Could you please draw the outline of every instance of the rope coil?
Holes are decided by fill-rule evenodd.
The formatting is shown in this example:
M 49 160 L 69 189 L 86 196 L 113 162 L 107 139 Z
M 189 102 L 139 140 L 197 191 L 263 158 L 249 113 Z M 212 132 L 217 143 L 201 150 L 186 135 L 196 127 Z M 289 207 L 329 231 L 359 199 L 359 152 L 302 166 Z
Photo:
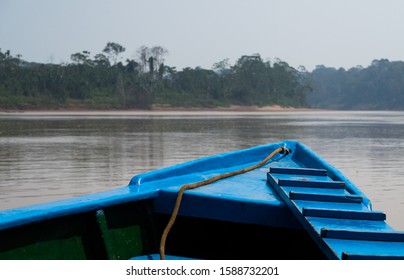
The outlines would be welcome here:
M 207 185 L 220 180 L 226 178 L 245 173 L 258 168 L 264 165 L 278 153 L 284 153 L 289 154 L 290 150 L 284 147 L 280 147 L 275 150 L 271 153 L 262 161 L 254 165 L 238 170 L 218 175 L 208 179 L 201 181 L 193 183 L 183 185 L 180 189 L 178 193 L 173 211 L 168 223 L 162 234 L 160 242 L 160 259 L 165 261 L 165 246 L 167 237 L 171 229 L 174 224 L 178 214 L 183 195 L 186 190 L 194 189 L 203 186 Z

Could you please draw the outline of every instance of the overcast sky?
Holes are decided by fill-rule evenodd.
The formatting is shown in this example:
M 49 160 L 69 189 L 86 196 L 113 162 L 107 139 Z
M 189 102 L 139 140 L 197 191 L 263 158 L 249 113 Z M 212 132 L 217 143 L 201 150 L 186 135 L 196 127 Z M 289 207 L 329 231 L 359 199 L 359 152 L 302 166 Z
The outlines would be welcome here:
M 294 67 L 302 65 L 310 70 L 321 64 L 328 66 L 349 68 L 359 65 L 366 67 L 375 59 L 404 60 L 404 1 L 399 0 L 210 0 L 36 0 L 0 0 L 0 47 L 2 51 L 10 50 L 12 55 L 22 54 L 24 60 L 40 62 L 70 62 L 70 54 L 87 50 L 93 55 L 101 52 L 108 41 L 116 42 L 127 48 L 123 58 L 135 59 L 136 51 L 142 45 L 150 46 L 159 45 L 169 50 L 165 63 L 170 66 L 176 66 L 178 70 L 188 66 L 210 68 L 216 62 L 228 58 L 232 64 L 241 56 L 259 53 L 263 58 L 272 60 L 279 58 Z

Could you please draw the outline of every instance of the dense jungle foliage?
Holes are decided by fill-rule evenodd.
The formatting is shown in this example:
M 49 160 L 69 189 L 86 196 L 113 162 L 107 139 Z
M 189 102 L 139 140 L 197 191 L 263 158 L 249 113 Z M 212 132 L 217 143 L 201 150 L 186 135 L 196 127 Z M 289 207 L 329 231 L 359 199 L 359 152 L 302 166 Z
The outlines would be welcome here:
M 315 108 L 357 110 L 404 110 L 404 62 L 400 61 L 395 61 L 391 62 L 385 58 L 380 60 L 373 60 L 371 64 L 366 68 L 360 66 L 352 68 L 348 70 L 342 69 L 328 68 L 324 66 L 318 66 L 310 74 L 311 83 L 313 91 L 308 96 L 308 104 Z
M 59 108 L 76 109 L 129 109 L 134 108 L 149 109 L 155 104 L 182 107 L 211 107 L 237 105 L 254 105 L 258 106 L 277 105 L 288 107 L 307 107 L 329 109 L 384 110 L 404 110 L 404 62 L 400 61 L 391 62 L 385 59 L 375 60 L 366 68 L 359 66 L 348 70 L 331 68 L 320 65 L 310 72 L 301 67 L 297 70 L 281 60 L 265 61 L 258 54 L 240 57 L 232 66 L 227 58 L 214 64 L 211 69 L 191 68 L 177 69 L 164 64 L 164 60 L 169 51 L 160 46 L 150 47 L 142 46 L 137 53 L 137 58 L 122 60 L 121 55 L 126 49 L 118 43 L 109 42 L 101 52 L 93 56 L 87 51 L 71 54 L 71 62 L 62 64 L 44 64 L 24 61 L 21 55 L 13 56 L 9 50 L 0 53 L 0 109 L 55 109 Z
M 71 54 L 71 62 L 60 65 L 52 64 L 31 63 L 24 61 L 20 55 L 14 56 L 8 51 L 0 52 L 0 109 L 40 109 L 63 108 L 107 109 L 150 108 L 154 104 L 189 107 L 210 107 L 236 105 L 275 105 L 300 107 L 305 106 L 306 95 L 309 88 L 299 72 L 284 62 L 278 61 L 272 64 L 268 61 L 263 61 L 259 55 L 243 56 L 233 65 L 229 64 L 227 59 L 214 64 L 212 69 L 186 68 L 179 71 L 163 63 L 167 50 L 159 46 L 150 48 L 143 45 L 138 51 L 138 60 L 128 59 L 123 63 L 120 56 L 126 49 L 118 43 L 109 42 L 102 52 L 92 57 L 88 51 Z

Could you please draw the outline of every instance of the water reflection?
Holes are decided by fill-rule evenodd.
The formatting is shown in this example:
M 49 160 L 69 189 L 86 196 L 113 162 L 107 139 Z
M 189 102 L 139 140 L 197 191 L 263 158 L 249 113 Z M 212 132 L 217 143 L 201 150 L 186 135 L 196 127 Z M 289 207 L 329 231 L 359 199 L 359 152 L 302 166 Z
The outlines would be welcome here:
M 398 112 L 274 112 L 255 114 L 221 114 L 217 115 L 189 114 L 102 116 L 44 116 L 4 115 L 0 116 L 0 197 L 1 209 L 5 209 L 110 189 L 126 185 L 134 174 L 214 154 L 287 139 L 295 139 L 303 142 L 341 170 L 363 190 L 372 200 L 376 209 L 387 212 L 391 225 L 404 230 L 404 223 L 400 216 L 404 209 L 404 190 L 402 181 L 404 177 L 404 113 Z

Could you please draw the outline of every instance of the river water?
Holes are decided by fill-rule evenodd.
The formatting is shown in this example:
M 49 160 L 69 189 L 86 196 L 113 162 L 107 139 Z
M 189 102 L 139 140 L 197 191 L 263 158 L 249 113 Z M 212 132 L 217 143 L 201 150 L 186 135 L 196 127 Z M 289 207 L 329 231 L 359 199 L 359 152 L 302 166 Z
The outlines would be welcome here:
M 389 224 L 399 230 L 404 230 L 404 124 L 404 112 L 324 111 L 273 111 L 269 112 L 168 112 L 43 113 L 0 114 L 0 209 L 13 208 L 107 190 L 127 185 L 132 176 L 139 173 L 210 155 L 288 139 L 294 139 L 302 142 L 344 173 L 352 181 L 371 199 L 375 210 L 385 211 Z

